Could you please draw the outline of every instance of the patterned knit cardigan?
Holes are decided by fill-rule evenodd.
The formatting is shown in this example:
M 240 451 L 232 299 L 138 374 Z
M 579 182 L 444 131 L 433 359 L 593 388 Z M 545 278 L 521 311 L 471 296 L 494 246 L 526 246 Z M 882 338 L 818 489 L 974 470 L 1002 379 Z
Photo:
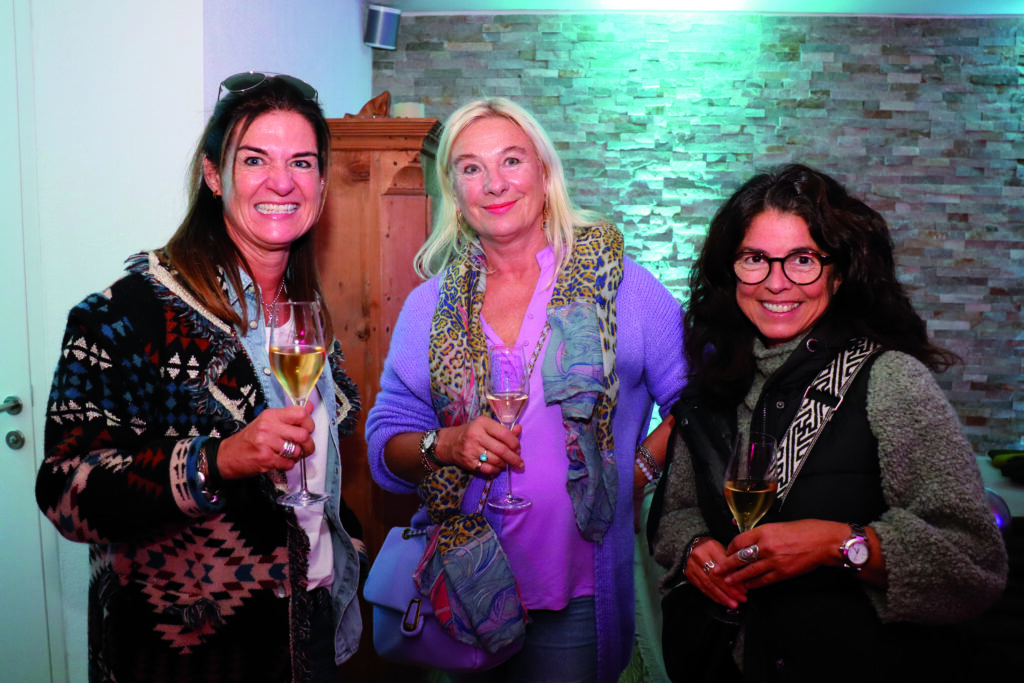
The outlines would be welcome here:
M 71 310 L 46 412 L 45 459 L 37 478 L 36 497 L 41 509 L 65 538 L 90 544 L 89 639 L 90 681 L 290 680 L 301 677 L 307 663 L 303 646 L 311 608 L 305 588 L 309 543 L 292 510 L 275 504 L 275 484 L 284 484 L 283 472 L 222 483 L 216 502 L 207 502 L 196 482 L 197 451 L 206 443 L 209 450 L 253 420 L 267 405 L 254 366 L 232 329 L 191 302 L 173 276 L 150 255 L 140 254 L 129 260 L 129 274 L 106 291 L 91 295 Z M 341 368 L 341 350 L 337 343 L 328 360 L 335 382 L 340 437 L 352 432 L 359 405 L 355 388 Z M 335 542 L 348 540 L 345 530 L 333 529 Z M 340 516 L 354 520 L 342 502 Z M 359 609 L 354 598 L 345 609 Z

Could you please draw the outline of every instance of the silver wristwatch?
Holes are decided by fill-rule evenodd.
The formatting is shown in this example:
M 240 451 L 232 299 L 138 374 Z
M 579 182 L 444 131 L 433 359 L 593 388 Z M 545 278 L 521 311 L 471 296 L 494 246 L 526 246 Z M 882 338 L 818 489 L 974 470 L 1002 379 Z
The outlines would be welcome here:
M 419 445 L 420 461 L 427 472 L 434 472 L 442 466 L 436 455 L 436 442 L 439 429 L 433 429 L 425 432 L 421 438 Z
M 867 535 L 865 530 L 861 525 L 850 523 L 851 531 L 851 536 L 841 544 L 840 549 L 845 567 L 860 571 L 868 561 L 870 556 L 870 548 L 867 541 Z
M 202 494 L 209 504 L 217 502 L 217 491 L 210 491 L 208 487 L 209 471 L 209 465 L 205 446 L 200 448 L 197 464 L 197 471 L 196 473 L 197 483 Z

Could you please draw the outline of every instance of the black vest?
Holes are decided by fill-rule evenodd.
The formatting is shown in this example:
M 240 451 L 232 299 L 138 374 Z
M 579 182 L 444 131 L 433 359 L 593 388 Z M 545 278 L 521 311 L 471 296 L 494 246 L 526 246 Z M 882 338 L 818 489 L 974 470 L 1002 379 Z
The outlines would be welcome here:
M 824 566 L 802 576 L 789 579 L 750 592 L 744 638 L 744 681 L 864 681 L 880 675 L 885 680 L 949 680 L 952 671 L 965 671 L 970 647 L 963 642 L 960 630 L 953 627 L 912 624 L 882 624 L 863 587 L 851 570 Z M 882 488 L 877 439 L 872 435 L 866 412 L 868 378 L 877 354 L 865 363 L 798 474 L 784 503 L 779 500 L 759 524 L 807 519 L 817 519 L 869 525 L 887 510 Z M 684 438 L 691 455 L 700 507 L 712 535 L 725 546 L 738 534 L 723 494 L 723 476 L 736 430 L 736 410 L 710 410 L 697 394 L 686 390 L 671 411 L 677 422 L 672 438 Z M 798 409 L 800 401 L 814 377 L 845 348 L 845 343 L 831 344 L 819 340 L 797 348 L 781 368 L 768 379 L 755 408 L 751 430 L 766 432 L 781 440 Z M 656 500 L 650 515 L 656 517 L 660 501 Z

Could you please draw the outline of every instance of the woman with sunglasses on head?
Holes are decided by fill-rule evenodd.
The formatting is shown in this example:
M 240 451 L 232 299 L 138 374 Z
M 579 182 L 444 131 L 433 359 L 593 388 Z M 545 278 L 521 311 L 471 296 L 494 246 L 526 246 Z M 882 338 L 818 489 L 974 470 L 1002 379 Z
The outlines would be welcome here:
M 987 503 L 976 461 L 952 408 L 929 371 L 947 367 L 957 357 L 933 345 L 895 273 L 892 238 L 884 218 L 824 173 L 793 163 L 755 176 L 731 196 L 717 213 L 690 279 L 691 296 L 684 322 L 689 384 L 672 410 L 677 425 L 670 439 L 671 465 L 663 483 L 660 523 L 652 514 L 655 559 L 669 570 L 661 581 L 667 604 L 683 595 L 690 609 L 666 616 L 665 659 L 674 680 L 705 680 L 701 674 L 716 666 L 715 681 L 861 681 L 883 671 L 886 680 L 955 680 L 954 672 L 967 673 L 971 653 L 954 624 L 976 616 L 1000 596 L 1008 572 L 1005 549 Z M 724 497 L 724 474 L 733 441 L 748 442 L 754 432 L 769 434 L 779 444 L 772 464 L 779 486 L 777 499 L 759 525 L 738 534 Z M 713 633 L 711 614 L 726 614 L 741 625 L 716 662 L 707 643 L 699 653 L 686 651 L 693 639 L 672 638 L 681 632 Z M 834 410 L 827 421 L 812 416 Z
M 360 572 L 361 529 L 341 497 L 339 439 L 352 431 L 359 402 L 355 387 L 343 371 L 340 346 L 328 344 L 327 361 L 306 406 L 293 406 L 272 375 L 268 350 L 272 304 L 289 301 L 323 301 L 311 230 L 323 207 L 329 148 L 328 128 L 311 86 L 291 76 L 244 73 L 227 78 L 192 161 L 190 201 L 185 219 L 165 247 L 129 258 L 126 277 L 84 300 L 70 312 L 46 416 L 45 458 L 35 486 L 38 504 L 64 537 L 90 545 L 89 681 L 338 681 L 338 666 L 356 650 L 362 628 L 356 594 Z M 323 505 L 293 508 L 277 504 L 278 494 L 298 488 L 298 460 L 305 458 L 311 489 L 329 496 Z M 323 308 L 324 339 L 333 340 L 330 316 Z

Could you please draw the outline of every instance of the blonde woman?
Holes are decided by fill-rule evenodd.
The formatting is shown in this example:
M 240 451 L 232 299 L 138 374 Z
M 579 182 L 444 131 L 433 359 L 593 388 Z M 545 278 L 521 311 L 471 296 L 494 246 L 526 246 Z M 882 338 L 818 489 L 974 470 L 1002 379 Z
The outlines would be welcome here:
M 507 559 L 509 595 L 514 599 L 516 585 L 530 620 L 522 636 L 521 623 L 508 623 L 508 640 L 523 639 L 523 649 L 485 679 L 516 681 L 615 681 L 628 662 L 633 644 L 633 489 L 658 467 L 636 448 L 646 434 L 653 403 L 669 406 L 682 389 L 681 311 L 677 302 L 652 275 L 625 256 L 618 229 L 572 205 L 554 146 L 532 115 L 506 99 L 472 101 L 449 116 L 441 139 L 437 164 L 442 194 L 433 233 L 416 258 L 417 268 L 428 279 L 409 296 L 396 326 L 377 401 L 368 418 L 367 431 L 373 477 L 384 488 L 397 492 L 427 491 L 428 510 L 434 497 L 461 496 L 463 513 L 475 511 L 488 481 L 490 500 L 505 495 L 510 485 L 533 504 L 524 510 L 500 513 L 487 508 L 486 516 Z M 531 369 L 529 399 L 514 430 L 495 421 L 482 394 L 487 373 L 487 347 L 500 344 L 520 346 Z

